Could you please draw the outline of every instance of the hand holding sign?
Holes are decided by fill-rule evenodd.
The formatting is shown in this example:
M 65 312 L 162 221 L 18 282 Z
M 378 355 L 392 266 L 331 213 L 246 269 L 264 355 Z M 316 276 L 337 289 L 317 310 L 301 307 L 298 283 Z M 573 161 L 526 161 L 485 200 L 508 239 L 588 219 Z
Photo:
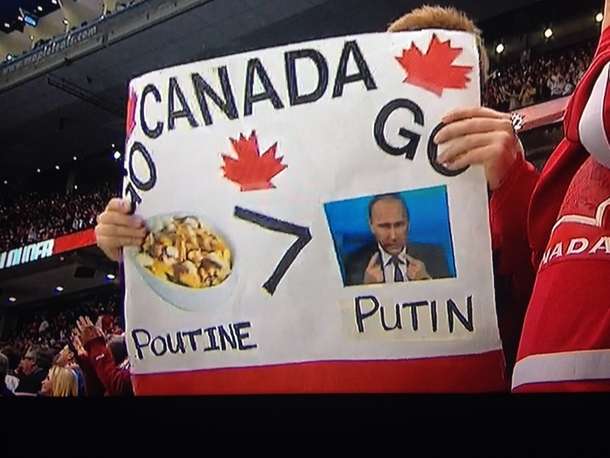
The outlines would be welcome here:
M 439 164 L 447 163 L 447 168 L 451 170 L 457 170 L 471 165 L 484 164 L 488 185 L 492 191 L 498 188 L 502 180 L 515 160 L 518 154 L 522 154 L 520 145 L 513 129 L 510 115 L 481 107 L 476 108 L 455 110 L 442 119 L 446 126 L 440 130 L 434 139 L 435 143 L 439 145 L 447 144 L 445 151 L 436 159 Z
M 132 206 L 129 200 L 114 198 L 108 204 L 104 212 L 98 216 L 97 221 L 98 224 L 95 229 L 97 244 L 108 257 L 114 261 L 118 261 L 121 256 L 121 248 L 124 246 L 139 246 L 142 242 L 146 233 L 146 229 L 142 220 L 134 216 L 130 215 Z

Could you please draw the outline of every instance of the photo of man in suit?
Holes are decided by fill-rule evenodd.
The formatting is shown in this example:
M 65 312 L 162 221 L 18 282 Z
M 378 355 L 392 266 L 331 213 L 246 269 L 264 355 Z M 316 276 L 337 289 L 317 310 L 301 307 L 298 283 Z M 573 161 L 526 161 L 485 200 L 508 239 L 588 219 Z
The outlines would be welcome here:
M 400 282 L 446 278 L 452 277 L 445 256 L 444 250 L 441 246 L 435 245 L 409 243 L 408 234 L 410 219 L 409 211 L 405 202 L 399 194 L 386 194 L 375 196 L 370 203 L 368 209 L 368 221 L 370 229 L 377 242 L 363 247 L 354 253 L 344 258 L 345 276 L 345 286 Z

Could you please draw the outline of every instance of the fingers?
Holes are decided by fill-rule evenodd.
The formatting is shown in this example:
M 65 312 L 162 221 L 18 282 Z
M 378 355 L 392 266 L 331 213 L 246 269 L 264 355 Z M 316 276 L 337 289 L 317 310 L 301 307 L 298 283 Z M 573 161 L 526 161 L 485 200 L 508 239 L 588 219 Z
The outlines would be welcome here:
M 510 120 L 510 114 L 504 113 L 499 112 L 485 107 L 471 107 L 473 108 L 459 109 L 449 112 L 444 118 L 443 116 L 442 122 L 446 124 L 452 123 L 460 120 L 478 117 L 485 118 L 506 119 Z
M 132 215 L 129 215 L 114 211 L 109 211 L 107 210 L 101 214 L 97 217 L 97 221 L 98 225 L 105 226 L 115 226 L 136 229 L 144 229 L 145 225 L 144 221 L 140 218 Z
M 470 165 L 479 164 L 483 163 L 486 159 L 493 155 L 496 150 L 496 145 L 486 145 L 474 149 L 456 158 L 451 162 L 447 163 L 446 167 L 451 170 L 456 170 Z
M 458 157 L 475 149 L 505 141 L 501 136 L 509 135 L 495 132 L 486 132 L 488 133 L 474 134 L 465 136 L 452 141 L 443 153 L 437 157 L 437 162 L 440 164 L 451 163 Z
M 142 244 L 143 238 L 142 236 L 137 238 L 133 237 L 97 237 L 97 242 L 101 249 L 105 251 L 107 250 L 111 252 L 118 251 L 119 248 L 125 246 L 134 246 L 138 247 Z
M 119 213 L 127 215 L 131 213 L 132 205 L 130 201 L 126 199 L 112 198 L 108 204 L 104 212 L 112 212 Z
M 476 117 L 474 118 L 462 119 L 449 123 L 438 132 L 434 139 L 435 144 L 442 144 L 447 142 L 467 135 L 490 132 L 505 132 L 513 135 L 513 129 L 510 119 L 486 118 Z
M 115 247 L 123 246 L 125 244 L 119 242 L 119 240 L 132 239 L 138 240 L 140 245 L 146 234 L 146 229 L 137 229 L 121 226 L 101 225 L 96 227 L 95 234 L 99 245 L 99 241 L 104 241 L 104 246 Z
M 115 198 L 110 201 L 103 213 L 98 216 L 97 220 L 98 224 L 95 229 L 96 238 L 97 244 L 108 257 L 117 262 L 121 256 L 121 252 L 120 248 L 124 246 L 140 246 L 146 234 L 146 226 L 144 222 L 141 218 L 131 215 L 131 204 L 128 200 Z
M 121 256 L 121 252 L 120 248 L 126 246 L 140 246 L 146 234 L 146 229 L 142 220 L 132 216 L 123 215 L 118 213 L 105 212 L 98 217 L 98 225 L 95 229 L 96 239 L 97 244 L 108 257 L 117 262 Z

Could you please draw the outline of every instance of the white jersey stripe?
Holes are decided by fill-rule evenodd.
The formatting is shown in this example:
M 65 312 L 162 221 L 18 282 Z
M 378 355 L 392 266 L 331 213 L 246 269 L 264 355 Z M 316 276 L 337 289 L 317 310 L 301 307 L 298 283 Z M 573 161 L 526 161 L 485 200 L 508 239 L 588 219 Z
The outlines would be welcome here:
M 604 67 L 594 86 L 591 94 L 584 109 L 579 124 L 579 135 L 580 141 L 594 159 L 604 166 L 610 168 L 610 144 L 607 137 L 605 126 L 605 116 L 604 109 L 610 69 L 610 61 Z
M 513 374 L 512 387 L 513 389 L 526 384 L 556 382 L 564 382 L 594 380 L 610 380 L 610 350 L 592 350 L 588 351 L 581 351 L 534 355 L 525 358 L 517 362 Z

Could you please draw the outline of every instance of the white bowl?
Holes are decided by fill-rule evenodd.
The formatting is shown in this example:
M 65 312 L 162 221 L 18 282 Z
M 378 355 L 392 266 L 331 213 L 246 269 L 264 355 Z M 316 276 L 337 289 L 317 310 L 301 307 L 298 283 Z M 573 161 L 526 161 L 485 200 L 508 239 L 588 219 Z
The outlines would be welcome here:
M 171 217 L 181 218 L 191 216 L 198 218 L 216 235 L 222 239 L 228 247 L 231 253 L 232 269 L 228 277 L 220 285 L 199 289 L 180 285 L 167 281 L 162 280 L 154 275 L 137 261 L 136 257 L 140 252 L 140 248 L 131 247 L 125 250 L 127 255 L 131 260 L 147 285 L 160 297 L 170 304 L 182 310 L 189 311 L 201 311 L 214 306 L 219 306 L 226 302 L 235 291 L 237 284 L 235 272 L 235 251 L 234 246 L 225 234 L 208 222 L 208 218 L 193 213 L 175 212 L 175 213 L 159 215 L 146 219 L 147 228 L 155 226 L 158 221 L 164 218 Z

